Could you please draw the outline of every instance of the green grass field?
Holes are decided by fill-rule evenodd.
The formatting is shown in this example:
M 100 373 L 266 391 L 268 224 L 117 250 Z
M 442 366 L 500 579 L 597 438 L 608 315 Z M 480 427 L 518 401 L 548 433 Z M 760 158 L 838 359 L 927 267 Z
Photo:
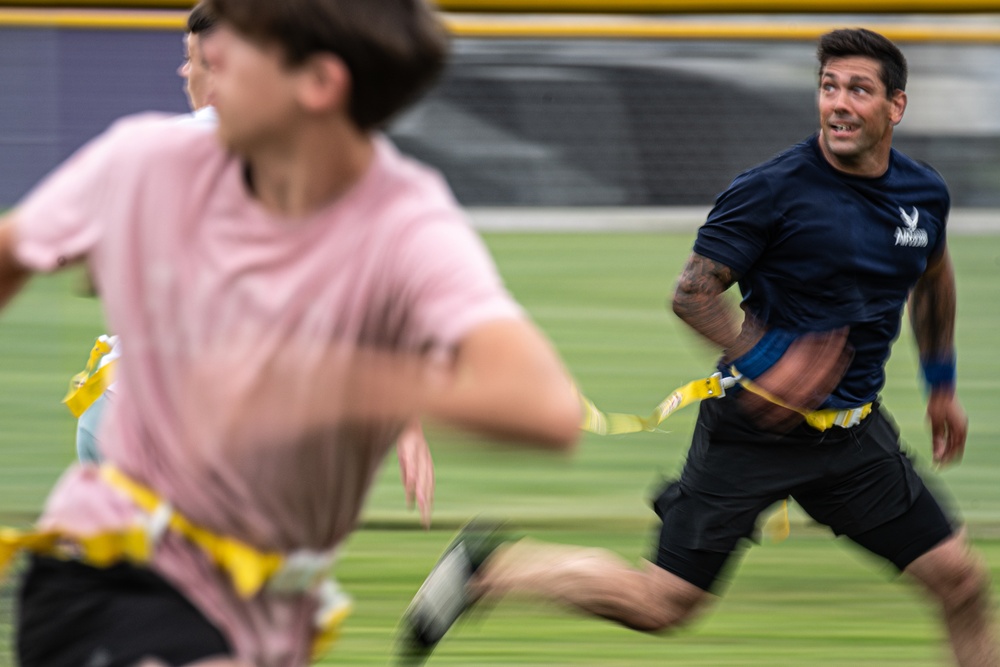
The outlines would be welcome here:
M 714 614 L 670 637 L 650 637 L 525 601 L 507 601 L 460 626 L 442 645 L 430 665 L 924 666 L 948 664 L 932 612 L 884 567 L 814 526 L 793 510 L 793 532 L 789 541 L 752 548 Z M 661 478 L 675 473 L 682 461 L 696 409 L 690 408 L 664 423 L 664 432 L 606 438 L 587 436 L 574 457 L 538 454 L 432 429 L 438 483 L 434 530 L 422 532 L 415 514 L 405 510 L 395 462 L 388 460 L 366 511 L 364 527 L 347 543 L 337 575 L 357 600 L 356 611 L 328 664 L 387 664 L 391 658 L 393 629 L 401 612 L 459 523 L 477 514 L 508 518 L 536 538 L 607 547 L 634 561 L 647 554 L 655 522 L 646 500 Z M 713 366 L 713 352 L 689 334 L 664 305 L 693 238 L 691 234 L 492 234 L 486 237 L 512 292 L 553 340 L 586 393 L 604 409 L 646 413 L 676 385 L 705 374 Z M 96 302 L 72 295 L 78 275 L 37 279 L 0 319 L 0 514 L 7 523 L 26 523 L 37 513 L 51 484 L 73 457 L 73 420 L 58 403 L 70 376 L 81 367 L 94 337 L 103 331 Z M 952 495 L 1000 582 L 1000 383 L 1000 357 L 993 346 L 1000 320 L 995 283 L 1000 267 L 1000 236 L 951 239 L 959 280 L 959 390 L 973 425 L 965 463 L 936 476 Z M 896 345 L 884 398 L 919 461 L 927 462 L 929 449 L 911 337 L 905 332 Z

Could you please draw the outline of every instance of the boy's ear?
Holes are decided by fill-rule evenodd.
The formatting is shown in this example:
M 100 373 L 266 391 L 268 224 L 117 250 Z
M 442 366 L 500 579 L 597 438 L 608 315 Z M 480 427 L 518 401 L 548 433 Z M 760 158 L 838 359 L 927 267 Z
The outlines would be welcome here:
M 335 55 L 327 53 L 311 55 L 301 67 L 301 80 L 299 94 L 300 103 L 308 110 L 318 112 L 346 108 L 349 100 L 352 80 L 350 72 L 345 63 Z

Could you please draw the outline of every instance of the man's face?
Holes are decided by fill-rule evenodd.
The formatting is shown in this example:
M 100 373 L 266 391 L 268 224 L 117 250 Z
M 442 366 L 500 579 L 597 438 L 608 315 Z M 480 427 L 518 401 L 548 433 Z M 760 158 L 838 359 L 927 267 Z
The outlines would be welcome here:
M 892 139 L 892 129 L 902 118 L 906 103 L 906 93 L 897 90 L 889 97 L 880 76 L 880 62 L 867 57 L 853 56 L 829 60 L 821 71 L 818 104 L 820 120 L 820 145 L 826 159 L 836 168 L 849 173 L 866 176 L 879 176 L 887 168 Z
M 211 104 L 211 72 L 203 54 L 203 46 L 208 39 L 208 35 L 189 33 L 185 36 L 185 47 L 186 55 L 185 60 L 178 70 L 178 74 L 185 80 L 185 92 L 192 110 L 197 110 Z

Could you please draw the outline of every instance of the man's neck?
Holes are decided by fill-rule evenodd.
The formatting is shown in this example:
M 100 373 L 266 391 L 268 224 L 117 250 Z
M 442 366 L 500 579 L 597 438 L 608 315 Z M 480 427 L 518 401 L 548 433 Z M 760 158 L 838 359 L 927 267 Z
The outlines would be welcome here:
M 888 154 L 884 157 L 865 156 L 863 160 L 849 161 L 843 160 L 834 155 L 829 154 L 824 151 L 824 156 L 829 164 L 836 170 L 849 175 L 867 178 L 878 178 L 884 175 L 888 171 L 889 165 L 889 158 Z
M 878 178 L 885 174 L 889 168 L 892 142 L 890 134 L 888 139 L 875 148 L 860 155 L 843 158 L 833 153 L 821 135 L 819 139 L 819 146 L 824 159 L 836 170 L 850 175 L 868 178 Z
M 372 135 L 339 125 L 320 131 L 299 133 L 291 142 L 263 147 L 247 156 L 245 161 L 250 186 L 255 196 L 266 209 L 287 217 L 300 217 L 317 211 L 348 192 L 367 171 L 373 159 L 374 147 Z

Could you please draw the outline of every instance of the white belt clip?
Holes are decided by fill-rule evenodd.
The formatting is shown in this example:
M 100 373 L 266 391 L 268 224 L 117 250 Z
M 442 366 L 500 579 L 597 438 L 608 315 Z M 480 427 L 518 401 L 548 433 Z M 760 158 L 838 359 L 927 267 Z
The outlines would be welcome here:
M 278 593 L 300 593 L 315 589 L 328 574 L 336 559 L 336 550 L 321 552 L 303 549 L 291 553 L 285 557 L 282 567 L 270 577 L 267 584 L 268 590 Z
M 151 547 L 155 547 L 169 527 L 171 518 L 173 517 L 173 509 L 170 503 L 162 500 L 151 514 L 143 515 L 142 522 L 144 528 Z
M 314 626 L 318 628 L 326 628 L 329 624 L 338 622 L 350 612 L 353 606 L 353 598 L 342 589 L 336 580 L 331 577 L 324 580 L 320 585 L 317 592 L 318 605 L 314 617 Z
M 834 425 L 843 428 L 850 428 L 859 424 L 863 418 L 864 407 L 858 407 L 858 408 L 843 410 L 838 412 L 834 420 Z
M 726 396 L 726 390 L 734 388 L 742 378 L 741 374 L 737 373 L 734 367 L 731 370 L 732 375 L 723 375 L 722 372 L 716 372 L 710 377 L 714 378 L 718 378 L 721 389 L 721 393 L 715 398 L 721 398 Z

